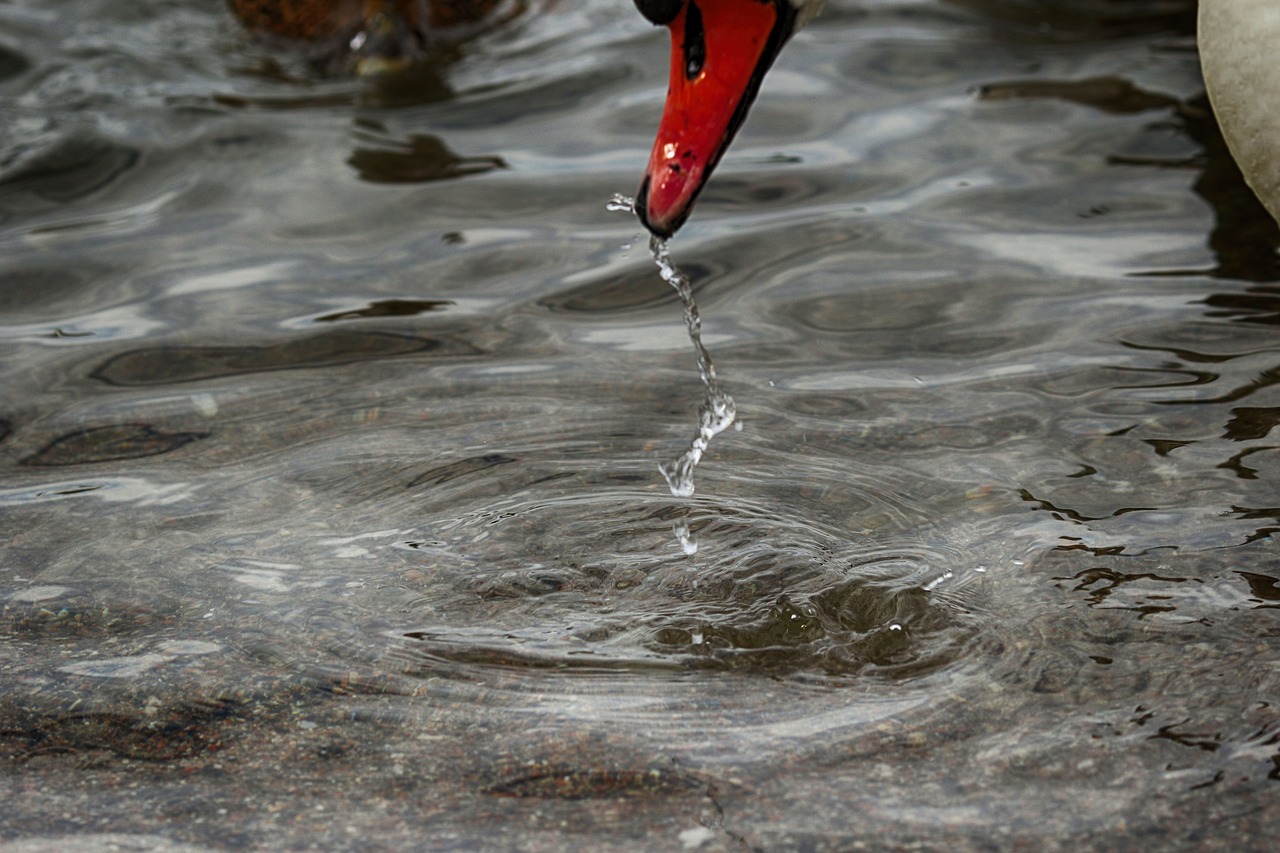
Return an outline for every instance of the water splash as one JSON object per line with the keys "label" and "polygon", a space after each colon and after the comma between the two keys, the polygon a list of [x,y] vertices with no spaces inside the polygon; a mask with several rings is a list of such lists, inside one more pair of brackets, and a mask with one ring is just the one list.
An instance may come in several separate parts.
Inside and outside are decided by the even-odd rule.
{"label": "water splash", "polygon": [[670,258],[666,241],[655,236],[650,239],[650,248],[663,279],[675,288],[683,303],[685,323],[696,354],[700,376],[705,390],[704,401],[700,408],[698,429],[687,450],[670,463],[659,466],[674,497],[691,497],[695,491],[693,472],[713,437],[735,423],[736,407],[732,397],[723,391],[718,384],[714,364],[701,339],[701,320],[688,277],[676,267]]}

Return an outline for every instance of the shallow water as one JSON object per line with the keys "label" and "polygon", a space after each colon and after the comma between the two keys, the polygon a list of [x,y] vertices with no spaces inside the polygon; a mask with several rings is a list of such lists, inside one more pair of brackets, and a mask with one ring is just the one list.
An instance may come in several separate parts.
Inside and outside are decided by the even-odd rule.
{"label": "shallow water", "polygon": [[402,76],[379,81],[316,73],[301,57],[245,36],[216,2],[76,2],[0,6],[0,388],[0,647],[4,840],[106,832],[207,848],[836,850],[859,846],[965,849],[1269,849],[1280,814],[1276,456],[1280,233],[1238,179],[1203,99],[1186,3],[839,1],[785,51],[746,127],[670,252],[692,277],[708,346],[743,426],[712,441],[690,499],[673,498],[658,468],[687,447],[703,395],[676,293],[658,275],[635,220],[604,209],[612,193],[635,191],[665,90],[665,39],[616,0],[546,3]]}

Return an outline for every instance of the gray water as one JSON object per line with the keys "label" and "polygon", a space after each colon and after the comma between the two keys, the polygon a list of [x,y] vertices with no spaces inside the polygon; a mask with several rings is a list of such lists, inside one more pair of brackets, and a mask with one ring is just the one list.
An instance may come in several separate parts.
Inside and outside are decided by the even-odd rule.
{"label": "gray water", "polygon": [[635,219],[605,210],[613,192],[635,192],[665,92],[666,40],[621,0],[536,3],[507,23],[383,80],[318,71],[303,54],[246,35],[216,1],[21,0],[0,6],[0,793],[0,848],[442,850],[1271,849],[1280,816],[1277,507],[1279,236],[1228,160],[1203,96],[1186,2],[838,0],[785,50],[745,128],[669,251],[693,282],[705,340],[743,429],[719,434],[697,468],[695,496],[673,497],[659,469],[687,447],[704,397],[677,294],[658,274]]}

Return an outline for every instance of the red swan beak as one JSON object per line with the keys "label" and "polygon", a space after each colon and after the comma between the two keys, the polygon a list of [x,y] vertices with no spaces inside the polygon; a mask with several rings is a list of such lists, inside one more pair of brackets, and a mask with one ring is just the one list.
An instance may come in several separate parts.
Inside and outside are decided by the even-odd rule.
{"label": "red swan beak", "polygon": [[765,75],[794,26],[795,12],[789,0],[687,0],[668,25],[672,41],[669,86],[664,111],[636,204],[641,221],[655,235],[668,238],[685,222],[696,198],[742,124]]}

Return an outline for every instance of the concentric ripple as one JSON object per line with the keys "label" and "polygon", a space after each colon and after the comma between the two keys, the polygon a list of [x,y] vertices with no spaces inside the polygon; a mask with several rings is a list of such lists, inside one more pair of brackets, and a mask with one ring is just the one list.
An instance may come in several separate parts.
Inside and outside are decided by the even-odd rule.
{"label": "concentric ripple", "polygon": [[[825,522],[779,513],[768,500],[671,500],[654,473],[651,484],[602,483],[593,477],[563,472],[494,501],[491,489],[536,466],[526,461],[475,468],[446,482],[430,479],[431,504],[453,505],[453,513],[424,512],[430,526],[316,541],[289,569],[231,560],[214,580],[250,591],[241,620],[259,619],[252,666],[287,675],[287,683],[346,695],[345,713],[431,725],[436,732],[463,726],[491,728],[500,752],[519,752],[529,726],[548,735],[542,749],[552,750],[566,731],[607,733],[615,747],[639,756],[669,754],[713,762],[823,753],[836,741],[868,749],[912,725],[980,723],[981,701],[958,705],[952,697],[980,692],[993,656],[1004,655],[999,623],[990,618],[984,566],[997,562],[973,546],[977,530],[924,538],[909,525],[885,527],[874,535],[852,538]],[[685,556],[672,530],[682,522],[699,541],[698,554]],[[364,509],[374,515],[404,497],[390,494]],[[257,542],[254,551],[270,559],[267,540]],[[882,517],[878,505],[868,500],[866,515]]]}

